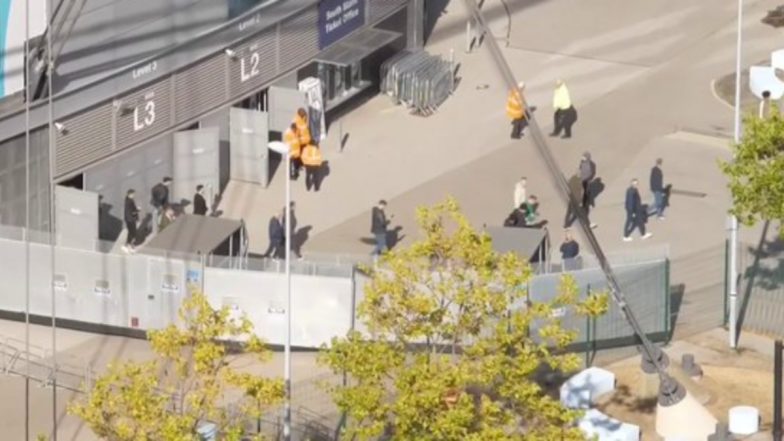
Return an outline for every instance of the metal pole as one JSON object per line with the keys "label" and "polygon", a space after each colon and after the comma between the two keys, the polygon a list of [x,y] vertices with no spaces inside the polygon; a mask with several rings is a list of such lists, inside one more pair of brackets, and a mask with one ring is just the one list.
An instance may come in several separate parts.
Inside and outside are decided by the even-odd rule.
{"label": "metal pole", "polygon": [[[50,281],[51,307],[52,349],[51,361],[54,371],[52,377],[52,440],[57,441],[58,437],[57,425],[59,416],[57,404],[57,343],[56,320],[56,293],[54,285],[54,278],[56,270],[56,242],[55,237],[58,232],[55,225],[56,213],[54,175],[54,166],[56,155],[56,144],[57,140],[54,134],[53,89],[53,77],[55,70],[54,65],[52,33],[49,31],[47,41],[47,87],[48,105],[50,166],[51,198],[52,222],[49,230],[53,233],[50,238],[51,254],[51,277]],[[53,1],[48,0],[48,28],[52,27],[54,23]]]}
{"label": "metal pole", "polygon": [[[26,181],[25,224],[24,234],[25,246],[25,269],[26,273],[25,288],[25,348],[26,364],[25,387],[25,440],[30,440],[30,378],[31,374],[30,345],[30,280],[31,276],[30,261],[30,240],[29,236],[30,226],[30,156],[30,103],[32,94],[30,82],[31,78],[30,71],[31,65],[30,61],[29,8],[29,0],[25,4],[25,41],[24,45],[25,55],[24,59],[25,65],[25,130],[25,177]],[[41,210],[39,205],[39,215]]]}
{"label": "metal pole", "polygon": [[291,218],[291,179],[289,171],[291,166],[291,158],[288,152],[286,154],[286,167],[285,171],[286,179],[285,232],[285,267],[287,296],[286,317],[285,347],[284,354],[284,380],[285,394],[284,417],[284,441],[291,441],[291,325],[292,321],[291,314],[292,303],[291,288],[291,236],[290,226]]}
{"label": "metal pole", "polygon": [[[738,220],[736,216],[732,216],[730,220],[730,255],[729,264],[730,268],[729,275],[729,292],[730,296],[729,303],[729,344],[732,349],[737,349],[737,322],[738,318],[737,303],[737,257],[738,239],[737,235],[738,225]],[[739,144],[741,137],[741,76],[742,54],[742,32],[743,10],[743,0],[738,0],[737,23],[736,60],[734,124],[734,142]]]}
{"label": "metal pole", "polygon": [[782,361],[782,357],[784,354],[784,343],[780,340],[776,340],[774,346],[774,385],[773,428],[773,441],[782,441],[782,377],[784,374],[784,364]]}

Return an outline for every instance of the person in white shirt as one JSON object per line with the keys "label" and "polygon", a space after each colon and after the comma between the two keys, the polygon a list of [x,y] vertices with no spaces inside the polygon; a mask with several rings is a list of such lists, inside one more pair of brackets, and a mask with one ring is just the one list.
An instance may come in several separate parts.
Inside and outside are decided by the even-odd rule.
{"label": "person in white shirt", "polygon": [[519,208],[526,200],[526,185],[527,181],[526,177],[522,177],[515,185],[514,194],[514,209]]}
{"label": "person in white shirt", "polygon": [[571,101],[570,95],[564,80],[557,80],[553,97],[554,119],[554,125],[553,132],[549,135],[554,137],[559,135],[563,131],[562,138],[571,138],[571,129],[573,125],[577,120],[577,113]]}

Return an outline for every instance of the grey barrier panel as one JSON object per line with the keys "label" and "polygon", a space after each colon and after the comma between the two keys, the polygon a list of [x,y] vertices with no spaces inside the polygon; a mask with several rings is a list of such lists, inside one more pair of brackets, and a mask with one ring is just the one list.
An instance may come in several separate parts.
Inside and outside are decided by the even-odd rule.
{"label": "grey barrier panel", "polygon": [[[285,340],[286,300],[287,293],[285,275],[250,271],[236,271],[214,268],[205,268],[205,292],[214,307],[227,306],[235,306],[246,314],[254,324],[256,332],[272,344],[283,344]],[[345,335],[351,324],[351,308],[352,284],[350,279],[292,275],[292,344],[296,346],[314,348],[328,342],[332,337]]]}
{"label": "grey barrier panel", "polygon": [[178,311],[182,301],[187,295],[185,264],[182,260],[147,257],[147,300],[144,317],[148,322],[142,322],[141,329],[158,329],[178,322]]}
{"label": "grey barrier panel", "polygon": [[[667,313],[666,261],[650,263],[615,267],[615,274],[629,305],[637,316],[643,330],[648,333],[667,332]],[[606,314],[596,319],[595,332],[591,331],[591,341],[620,339],[633,337],[634,333],[627,323],[618,306],[611,300]],[[531,300],[535,302],[549,302],[557,296],[562,274],[547,274],[532,278],[529,287]],[[603,272],[598,269],[590,269],[570,273],[575,279],[580,290],[580,298],[587,296],[589,289],[593,292],[604,291],[607,287]],[[578,334],[577,341],[588,341],[587,320],[577,315],[572,307],[554,313],[560,318],[565,327],[575,330]]]}
{"label": "grey barrier panel", "polygon": [[0,239],[0,278],[4,283],[3,289],[0,292],[0,309],[11,311],[24,311],[25,278],[26,270],[25,247],[24,243],[11,240]]}

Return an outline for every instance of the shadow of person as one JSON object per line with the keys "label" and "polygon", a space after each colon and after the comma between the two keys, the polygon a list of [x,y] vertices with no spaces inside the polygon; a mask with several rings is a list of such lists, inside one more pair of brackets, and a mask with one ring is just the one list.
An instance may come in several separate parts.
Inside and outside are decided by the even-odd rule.
{"label": "shadow of person", "polygon": [[387,247],[390,249],[394,248],[397,244],[405,238],[405,235],[400,234],[404,227],[398,225],[391,229],[387,231]]}
{"label": "shadow of person", "polygon": [[606,187],[603,182],[601,177],[597,177],[592,181],[588,184],[588,189],[589,193],[588,198],[589,203],[592,207],[595,206],[595,202],[599,195],[604,191]]}
{"label": "shadow of person", "polygon": [[313,227],[309,225],[300,228],[296,231],[292,237],[292,248],[297,255],[301,255],[301,249],[306,242],[309,238],[309,234]]}
{"label": "shadow of person", "polygon": [[137,243],[144,243],[148,237],[152,234],[152,230],[153,214],[148,212],[142,219],[137,230]]}
{"label": "shadow of person", "polygon": [[317,191],[320,190],[322,184],[325,178],[329,176],[331,172],[330,168],[329,161],[324,161],[320,168],[318,173],[316,179],[315,187]]}
{"label": "shadow of person", "polygon": [[667,184],[664,189],[664,195],[662,203],[664,208],[666,208],[670,206],[670,199],[672,191],[672,184]]}
{"label": "shadow of person", "polygon": [[106,241],[115,242],[119,237],[124,227],[124,223],[122,219],[112,214],[113,205],[103,202],[103,197],[99,197],[99,239]]}

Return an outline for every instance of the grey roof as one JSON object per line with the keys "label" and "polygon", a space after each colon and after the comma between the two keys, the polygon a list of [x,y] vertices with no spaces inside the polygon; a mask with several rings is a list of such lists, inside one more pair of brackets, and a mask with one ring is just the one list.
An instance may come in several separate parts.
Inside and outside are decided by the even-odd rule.
{"label": "grey roof", "polygon": [[232,235],[239,231],[242,227],[241,221],[207,216],[187,215],[182,215],[173,223],[149,241],[142,250],[145,254],[161,254],[165,253],[186,254],[191,254],[195,255],[199,253],[207,255],[216,249]]}
{"label": "grey roof", "polygon": [[524,228],[512,227],[488,226],[485,229],[491,238],[493,243],[493,247],[498,253],[514,252],[526,259],[532,259],[545,239],[546,234],[546,230],[539,228]]}
{"label": "grey roof", "polygon": [[[83,8],[78,15],[73,11],[69,20],[75,20],[74,27],[67,39],[58,59],[55,91],[60,92],[74,89],[115,72],[129,65],[142,60],[174,45],[187,41],[208,30],[228,21],[228,0],[86,0]],[[65,23],[60,37],[64,38],[70,23]]]}
{"label": "grey roof", "polygon": [[315,60],[322,62],[339,65],[347,65],[362,59],[379,49],[401,37],[401,33],[385,30],[373,28],[367,28],[343,39],[322,52]]}

